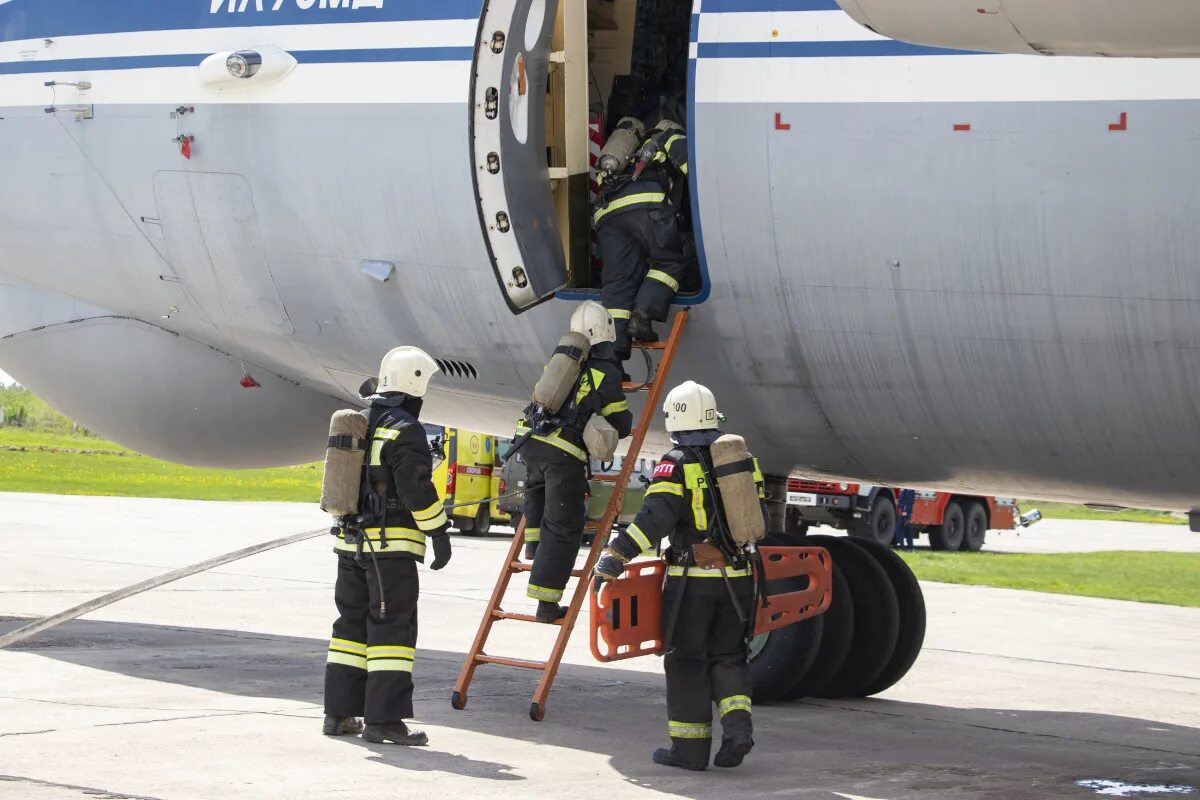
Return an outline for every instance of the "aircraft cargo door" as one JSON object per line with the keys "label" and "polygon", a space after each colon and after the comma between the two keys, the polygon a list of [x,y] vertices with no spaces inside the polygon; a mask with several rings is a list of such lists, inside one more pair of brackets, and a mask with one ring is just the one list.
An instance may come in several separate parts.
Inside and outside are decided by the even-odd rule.
{"label": "aircraft cargo door", "polygon": [[499,283],[515,313],[530,307],[566,285],[566,262],[551,189],[546,144],[546,87],[558,0],[489,0],[482,15],[479,39],[476,44],[472,113],[472,155],[481,222]]}

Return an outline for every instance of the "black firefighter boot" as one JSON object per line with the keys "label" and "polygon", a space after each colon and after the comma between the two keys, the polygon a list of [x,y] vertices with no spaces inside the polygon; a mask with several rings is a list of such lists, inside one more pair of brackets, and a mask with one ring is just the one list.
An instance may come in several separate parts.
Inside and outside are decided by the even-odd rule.
{"label": "black firefighter boot", "polygon": [[713,761],[715,766],[723,768],[733,768],[741,765],[745,756],[750,752],[754,745],[751,734],[747,732],[740,732],[724,739]]}
{"label": "black firefighter boot", "polygon": [[539,601],[535,617],[537,622],[548,624],[552,623],[566,616],[568,609],[554,602],[544,601]]}
{"label": "black firefighter boot", "polygon": [[367,742],[379,744],[378,743],[390,742],[398,745],[415,746],[423,746],[428,744],[428,737],[424,732],[417,730],[410,730],[403,721],[384,723],[368,723],[362,733],[362,739]]}
{"label": "black firefighter boot", "polygon": [[693,762],[685,759],[673,748],[659,748],[654,751],[652,755],[652,760],[657,764],[667,766],[678,767],[686,770],[697,771],[705,771],[707,767],[707,763],[703,762]]}
{"label": "black firefighter boot", "polygon": [[326,715],[324,719],[322,731],[323,735],[330,736],[338,736],[346,734],[353,735],[357,735],[363,731],[363,724],[357,717],[340,717],[332,715]]}
{"label": "black firefighter boot", "polygon": [[632,311],[630,320],[628,324],[628,334],[631,339],[635,341],[646,342],[655,342],[659,341],[659,337],[655,331],[651,322],[641,311],[635,309]]}

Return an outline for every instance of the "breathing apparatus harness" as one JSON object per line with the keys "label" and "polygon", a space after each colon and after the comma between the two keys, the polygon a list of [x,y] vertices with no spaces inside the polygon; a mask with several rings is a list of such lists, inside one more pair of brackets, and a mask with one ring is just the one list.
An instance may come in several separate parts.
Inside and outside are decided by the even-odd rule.
{"label": "breathing apparatus harness", "polygon": [[[765,608],[769,603],[765,583],[761,552],[752,544],[738,545],[730,534],[720,494],[713,470],[702,446],[710,444],[713,432],[686,433],[673,437],[676,445],[693,456],[702,469],[706,486],[710,490],[714,505],[713,523],[704,544],[714,545],[726,559],[727,565],[720,568],[723,581],[736,614],[745,628],[747,642],[752,636],[753,615],[746,612],[738,598],[726,571],[729,566],[756,565],[755,597],[751,603],[751,610],[760,600]],[[687,568],[694,565],[694,548],[689,546],[683,555],[683,575],[678,584],[676,600],[664,634],[664,652],[669,650],[689,573]],[[677,555],[672,547],[672,557]]]}
{"label": "breathing apparatus harness", "polygon": [[[666,142],[677,132],[672,129],[658,131],[647,139],[626,168],[620,175],[614,176],[603,173],[599,175],[599,195],[593,207],[593,212],[607,208],[610,202],[610,195],[622,191],[632,183],[638,182],[659,153],[663,154],[667,173],[664,177],[668,178],[671,185],[670,195],[674,196],[674,187],[679,183],[678,178],[683,175],[682,171],[674,164],[665,148]],[[650,174],[656,177],[659,171],[655,170]]]}

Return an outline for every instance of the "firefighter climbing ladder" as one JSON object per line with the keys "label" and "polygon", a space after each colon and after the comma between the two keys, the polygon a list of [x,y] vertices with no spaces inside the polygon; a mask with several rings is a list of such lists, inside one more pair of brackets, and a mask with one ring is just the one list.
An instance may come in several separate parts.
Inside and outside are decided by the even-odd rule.
{"label": "firefighter climbing ladder", "polygon": [[549,657],[544,661],[489,655],[484,650],[493,625],[501,620],[537,623],[534,615],[505,612],[501,606],[513,575],[531,570],[531,565],[518,559],[524,542],[524,519],[515,535],[452,695],[452,706],[460,710],[466,707],[469,687],[477,668],[485,663],[536,670],[541,676],[531,702],[530,717],[535,721],[543,720],[547,700],[573,628],[591,584],[590,575],[622,508],[623,496],[646,435],[657,414],[665,385],[689,312],[685,309],[676,312],[666,342],[638,345],[644,349],[661,351],[662,355],[651,380],[646,384],[624,383],[626,391],[646,391],[647,399],[637,424],[633,428],[629,446],[619,475],[596,475],[593,480],[613,483],[613,489],[604,513],[598,522],[586,522],[586,530],[594,532],[595,536],[583,566],[570,572],[576,581],[566,616],[555,623],[559,630]]}

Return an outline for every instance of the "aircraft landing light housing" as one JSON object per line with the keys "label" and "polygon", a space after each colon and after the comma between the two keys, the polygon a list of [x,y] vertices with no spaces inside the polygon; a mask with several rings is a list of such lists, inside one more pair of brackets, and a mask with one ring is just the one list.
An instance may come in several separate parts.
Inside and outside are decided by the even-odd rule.
{"label": "aircraft landing light housing", "polygon": [[206,85],[223,90],[261,87],[278,82],[291,73],[298,62],[291,54],[277,47],[263,46],[250,49],[214,53],[203,60],[199,66],[201,79]]}
{"label": "aircraft landing light housing", "polygon": [[1001,53],[1083,56],[1138,57],[1192,57],[1200,55],[1200,5],[1192,0],[1052,0],[975,0],[838,0],[843,9],[857,22],[886,37],[929,46]]}

